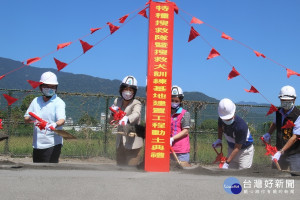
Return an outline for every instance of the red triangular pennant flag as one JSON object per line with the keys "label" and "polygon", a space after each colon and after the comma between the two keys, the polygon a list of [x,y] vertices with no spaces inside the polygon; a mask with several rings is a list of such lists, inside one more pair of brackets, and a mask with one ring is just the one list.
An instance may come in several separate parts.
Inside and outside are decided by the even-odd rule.
{"label": "red triangular pennant flag", "polygon": [[59,71],[67,66],[69,64],[59,61],[58,59],[54,58],[54,60],[57,66],[57,70]]}
{"label": "red triangular pennant flag", "polygon": [[12,97],[6,94],[3,94],[4,97],[7,101],[9,106],[10,105],[11,105],[19,99],[17,99]]}
{"label": "red triangular pennant flag", "polygon": [[300,76],[300,74],[294,71],[287,68],[286,67],[287,73],[287,75],[288,79],[291,75],[295,75]]}
{"label": "red triangular pennant flag", "polygon": [[265,55],[254,50],[254,54],[255,53],[257,57],[261,57],[260,56],[264,58],[266,58],[266,56]]}
{"label": "red triangular pennant flag", "polygon": [[278,111],[277,107],[275,107],[272,103],[270,107],[270,108],[267,114],[265,115],[267,116],[273,113],[274,112]]}
{"label": "red triangular pennant flag", "polygon": [[287,121],[285,125],[280,128],[283,129],[293,128],[295,125],[292,121],[288,120]]}
{"label": "red triangular pennant flag", "polygon": [[138,14],[145,17],[145,18],[149,18],[147,16],[146,10],[148,8],[146,8],[142,10],[138,13]]}
{"label": "red triangular pennant flag", "polygon": [[1,77],[0,75],[0,80],[4,78],[5,76],[6,75],[2,75]]}
{"label": "red triangular pennant flag", "polygon": [[174,11],[177,15],[179,11],[179,9],[175,3],[174,4]]}
{"label": "red triangular pennant flag", "polygon": [[190,24],[194,24],[192,23],[197,24],[203,24],[204,22],[200,20],[195,17],[193,17],[190,23]]}
{"label": "red triangular pennant flag", "polygon": [[0,129],[3,129],[2,123],[2,119],[0,119]]}
{"label": "red triangular pennant flag", "polygon": [[221,38],[223,38],[229,40],[233,40],[232,37],[231,37],[227,35],[223,32]]}
{"label": "red triangular pennant flag", "polygon": [[194,39],[198,36],[200,36],[200,35],[193,27],[192,25],[191,28],[189,37],[188,42],[192,41]]}
{"label": "red triangular pennant flag", "polygon": [[220,56],[220,53],[213,48],[212,49],[210,52],[209,57],[208,55],[207,60],[210,59],[214,58],[215,57]]}
{"label": "red triangular pennant flag", "polygon": [[232,66],[232,71],[230,72],[228,76],[228,80],[229,80],[235,77],[240,75],[240,73],[233,67]]}
{"label": "red triangular pennant flag", "polygon": [[244,89],[246,92],[253,93],[259,93],[259,92],[255,87],[251,86],[250,90]]}
{"label": "red triangular pennant flag", "polygon": [[57,46],[57,50],[64,48],[70,45],[72,42],[65,42],[67,43],[58,44]]}
{"label": "red triangular pennant flag", "polygon": [[34,89],[40,85],[44,83],[35,81],[30,80],[27,80],[27,81],[32,87]]}
{"label": "red triangular pennant flag", "polygon": [[81,46],[82,44],[83,52],[85,53],[93,47],[93,45],[91,45],[84,41],[80,40]]}
{"label": "red triangular pennant flag", "polygon": [[129,15],[130,14],[128,14],[120,18],[119,19],[119,23],[124,23],[127,18]]}
{"label": "red triangular pennant flag", "polygon": [[106,23],[109,25],[109,26],[111,34],[112,34],[120,28],[119,26],[116,26],[109,22]]}
{"label": "red triangular pennant flag", "polygon": [[29,65],[42,59],[40,57],[36,57],[34,58],[27,59],[27,65]]}
{"label": "red triangular pennant flag", "polygon": [[90,29],[91,33],[92,34],[97,31],[101,29],[102,28],[92,28]]}

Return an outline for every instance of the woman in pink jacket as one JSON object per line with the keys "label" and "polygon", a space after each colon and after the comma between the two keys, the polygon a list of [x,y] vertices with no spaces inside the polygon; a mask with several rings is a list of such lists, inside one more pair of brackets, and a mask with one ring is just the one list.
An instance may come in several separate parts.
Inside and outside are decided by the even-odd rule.
{"label": "woman in pink jacket", "polygon": [[181,88],[175,85],[172,88],[172,93],[171,114],[171,129],[170,146],[172,147],[181,163],[181,165],[185,167],[189,167],[190,165],[189,163],[190,151],[189,130],[190,126],[190,113],[184,109],[182,108],[182,104],[181,104],[184,97],[184,96],[183,92]]}

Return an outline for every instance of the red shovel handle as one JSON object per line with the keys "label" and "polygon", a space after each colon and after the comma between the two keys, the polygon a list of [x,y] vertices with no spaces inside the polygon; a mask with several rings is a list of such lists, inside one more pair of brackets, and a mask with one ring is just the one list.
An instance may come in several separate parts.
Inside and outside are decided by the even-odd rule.
{"label": "red shovel handle", "polygon": [[217,151],[216,147],[213,147],[213,148],[217,155],[221,154],[222,152],[222,144],[220,144],[221,148],[220,152]]}
{"label": "red shovel handle", "polygon": [[[43,128],[46,126],[47,122],[47,121],[44,120],[38,116],[34,113],[33,112],[29,112],[29,116],[30,115],[36,119],[40,122],[41,126],[40,128],[44,127]],[[55,130],[55,128],[51,126],[50,128],[51,130]]]}

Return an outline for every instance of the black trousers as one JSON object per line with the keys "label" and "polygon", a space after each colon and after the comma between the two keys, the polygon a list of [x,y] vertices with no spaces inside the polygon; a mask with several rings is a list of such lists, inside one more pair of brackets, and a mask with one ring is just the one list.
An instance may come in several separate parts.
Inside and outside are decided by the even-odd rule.
{"label": "black trousers", "polygon": [[62,145],[61,144],[45,149],[33,149],[33,162],[36,163],[57,163],[59,162],[59,158],[61,151]]}

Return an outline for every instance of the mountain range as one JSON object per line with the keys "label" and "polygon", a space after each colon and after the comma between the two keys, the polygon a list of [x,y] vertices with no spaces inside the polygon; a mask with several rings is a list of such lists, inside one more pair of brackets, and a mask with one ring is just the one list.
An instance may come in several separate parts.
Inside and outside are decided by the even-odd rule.
{"label": "mountain range", "polygon": [[[57,74],[57,70],[49,68],[42,68],[27,66],[21,69],[16,71],[9,74],[4,78],[0,82],[0,88],[11,89],[23,89],[28,90],[32,89],[30,85],[26,82],[29,80],[39,81],[41,74],[47,71],[51,71],[56,73],[58,78],[59,82],[59,91],[69,92],[84,93],[100,93],[108,95],[119,95],[118,89],[122,80],[112,80],[100,78],[82,74],[75,74],[61,71]],[[20,67],[23,65],[20,61],[17,61],[6,58],[0,58],[0,76]],[[208,96],[200,92],[184,92],[185,100],[198,101],[214,102],[218,102],[218,100],[214,98]],[[145,87],[139,87],[137,94],[138,97],[145,97]]]}

